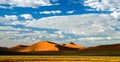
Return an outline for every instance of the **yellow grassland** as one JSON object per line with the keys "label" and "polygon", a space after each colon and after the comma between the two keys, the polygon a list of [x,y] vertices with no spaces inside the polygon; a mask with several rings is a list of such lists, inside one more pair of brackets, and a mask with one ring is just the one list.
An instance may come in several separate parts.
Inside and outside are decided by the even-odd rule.
{"label": "yellow grassland", "polygon": [[35,56],[31,55],[33,56],[0,56],[0,62],[120,62],[120,57],[118,56]]}

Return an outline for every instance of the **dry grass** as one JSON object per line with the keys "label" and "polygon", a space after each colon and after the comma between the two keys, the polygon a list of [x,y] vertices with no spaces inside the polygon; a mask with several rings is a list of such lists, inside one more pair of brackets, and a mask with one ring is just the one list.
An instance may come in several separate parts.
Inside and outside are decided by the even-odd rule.
{"label": "dry grass", "polygon": [[0,56],[0,62],[120,62],[120,57],[110,56]]}

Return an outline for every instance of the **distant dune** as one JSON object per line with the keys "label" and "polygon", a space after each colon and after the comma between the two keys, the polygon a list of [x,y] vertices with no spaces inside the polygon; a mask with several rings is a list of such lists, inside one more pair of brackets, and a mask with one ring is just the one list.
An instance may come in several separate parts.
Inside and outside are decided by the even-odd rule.
{"label": "distant dune", "polygon": [[110,45],[103,45],[92,47],[85,48],[84,50],[120,50],[120,44],[112,44]]}
{"label": "distant dune", "polygon": [[0,47],[0,51],[5,51],[9,48],[4,47]]}

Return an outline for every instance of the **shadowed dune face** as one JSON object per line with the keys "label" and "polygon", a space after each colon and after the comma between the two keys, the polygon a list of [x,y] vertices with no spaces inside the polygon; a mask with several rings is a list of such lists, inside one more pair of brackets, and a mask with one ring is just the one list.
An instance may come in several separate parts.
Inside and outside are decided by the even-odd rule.
{"label": "shadowed dune face", "polygon": [[18,45],[13,47],[12,47],[7,50],[19,50],[28,46],[23,45]]}
{"label": "shadowed dune face", "polygon": [[59,50],[80,50],[77,48],[72,48],[61,45],[56,45],[56,48],[57,46]]}
{"label": "shadowed dune face", "polygon": [[64,44],[65,47],[73,48],[77,48],[81,50],[85,48],[79,45],[77,45],[73,43],[68,43],[70,44]]}
{"label": "shadowed dune face", "polygon": [[4,47],[0,47],[0,51],[4,51],[8,49],[9,48]]}

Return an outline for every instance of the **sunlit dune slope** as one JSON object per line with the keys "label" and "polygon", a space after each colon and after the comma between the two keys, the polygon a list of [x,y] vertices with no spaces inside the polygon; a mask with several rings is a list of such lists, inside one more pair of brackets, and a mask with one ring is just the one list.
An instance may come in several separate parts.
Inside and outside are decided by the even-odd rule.
{"label": "sunlit dune slope", "polygon": [[58,47],[57,49],[56,44],[46,41],[43,41],[39,42],[35,44],[25,47],[19,47],[19,46],[13,49],[16,49],[13,51],[17,50],[15,51],[22,52],[26,52],[39,51],[58,51]]}

